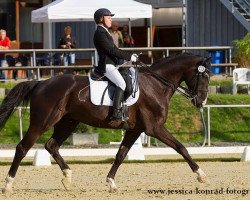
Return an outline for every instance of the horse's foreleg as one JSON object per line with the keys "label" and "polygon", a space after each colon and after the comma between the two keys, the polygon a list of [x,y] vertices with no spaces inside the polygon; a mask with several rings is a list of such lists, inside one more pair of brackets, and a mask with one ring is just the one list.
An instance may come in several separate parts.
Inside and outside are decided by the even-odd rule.
{"label": "horse's foreleg", "polygon": [[63,173],[64,177],[62,180],[62,182],[66,190],[69,190],[71,186],[72,178],[72,172],[62,157],[59,152],[59,149],[63,142],[65,141],[75,128],[77,125],[79,123],[71,119],[63,118],[54,126],[54,132],[52,136],[45,145],[45,148],[51,155],[57,163],[61,169]]}
{"label": "horse's foreleg", "polygon": [[184,157],[183,158],[187,161],[193,172],[197,173],[198,177],[197,178],[199,182],[205,182],[206,180],[206,175],[199,167],[196,163],[191,157],[187,150],[178,140],[174,138],[170,132],[164,127],[160,128],[157,128],[157,130],[155,130],[154,135],[155,137],[167,145],[171,147]]}
{"label": "horse's foreleg", "polygon": [[118,152],[117,152],[115,160],[107,176],[107,181],[109,185],[110,189],[110,192],[114,192],[117,191],[117,187],[114,180],[115,175],[119,167],[125,158],[129,150],[137,139],[141,133],[129,131],[126,131],[125,135],[119,148]]}

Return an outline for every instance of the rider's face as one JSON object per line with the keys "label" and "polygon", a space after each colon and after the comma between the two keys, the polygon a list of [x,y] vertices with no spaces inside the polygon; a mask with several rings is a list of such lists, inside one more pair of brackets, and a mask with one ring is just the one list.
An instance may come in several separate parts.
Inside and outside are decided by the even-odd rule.
{"label": "rider's face", "polygon": [[105,16],[103,17],[104,23],[104,25],[108,28],[110,28],[112,23],[112,21],[111,16]]}

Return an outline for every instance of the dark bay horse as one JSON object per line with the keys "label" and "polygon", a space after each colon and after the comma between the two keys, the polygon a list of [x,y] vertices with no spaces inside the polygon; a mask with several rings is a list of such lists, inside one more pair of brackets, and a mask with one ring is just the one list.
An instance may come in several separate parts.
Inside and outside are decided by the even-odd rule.
{"label": "dark bay horse", "polygon": [[[90,94],[88,86],[89,82],[88,78],[83,76],[67,75],[60,75],[44,81],[28,81],[20,83],[12,89],[3,101],[0,110],[0,127],[2,128],[12,113],[15,107],[19,105],[24,101],[30,101],[30,125],[27,132],[24,137],[16,147],[16,152],[11,166],[6,179],[6,185],[2,192],[7,194],[12,192],[12,184],[21,161],[40,136],[51,127],[55,128],[52,136],[45,145],[45,148],[51,155],[60,167],[63,173],[64,177],[62,181],[67,190],[70,185],[72,172],[59,153],[59,149],[62,144],[69,136],[80,122],[97,127],[119,129],[123,127],[123,122],[119,120],[111,121],[111,107],[105,106],[96,106],[90,102]],[[164,126],[167,116],[169,102],[172,96],[181,82],[185,81],[188,88],[186,90],[192,98],[193,104],[197,107],[202,107],[202,103],[206,100],[208,89],[210,70],[210,59],[190,54],[181,54],[162,59],[148,68],[139,68],[139,79],[140,95],[138,101],[130,107],[128,114],[129,118],[127,122],[128,127],[113,164],[107,176],[107,181],[112,192],[117,190],[114,180],[115,175],[120,165],[123,161],[131,147],[142,132],[144,132],[149,136],[153,136],[174,149],[183,156],[193,171],[198,174],[198,180],[203,183],[206,178],[205,174],[194,161],[190,156],[185,147],[171,135],[171,134]],[[86,90],[82,91],[85,86]]]}

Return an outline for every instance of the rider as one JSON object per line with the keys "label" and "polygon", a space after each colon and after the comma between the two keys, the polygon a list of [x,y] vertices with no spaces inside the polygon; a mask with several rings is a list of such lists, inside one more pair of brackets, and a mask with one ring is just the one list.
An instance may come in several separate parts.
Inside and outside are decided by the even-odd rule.
{"label": "rider", "polygon": [[123,99],[124,93],[125,87],[126,89],[126,84],[123,78],[118,70],[117,65],[121,64],[121,60],[125,60],[129,61],[136,62],[138,57],[136,54],[132,54],[125,51],[123,51],[116,47],[110,34],[108,30],[111,26],[112,21],[111,17],[115,15],[105,8],[102,8],[97,10],[94,14],[94,19],[97,25],[97,28],[95,32],[93,40],[99,56],[98,66],[94,68],[96,72],[102,75],[104,75],[117,86],[115,92],[113,102],[113,113],[112,118],[117,119],[121,119],[122,117],[121,104]]}

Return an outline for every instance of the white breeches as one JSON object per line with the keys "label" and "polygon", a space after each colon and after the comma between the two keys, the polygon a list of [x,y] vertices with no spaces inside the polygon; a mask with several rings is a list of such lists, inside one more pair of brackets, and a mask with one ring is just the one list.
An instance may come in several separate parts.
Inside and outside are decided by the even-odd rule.
{"label": "white breeches", "polygon": [[119,87],[124,91],[126,87],[126,84],[123,78],[118,70],[119,69],[115,67],[115,66],[111,64],[107,64],[106,67],[106,73],[104,75],[110,80],[118,87]]}

